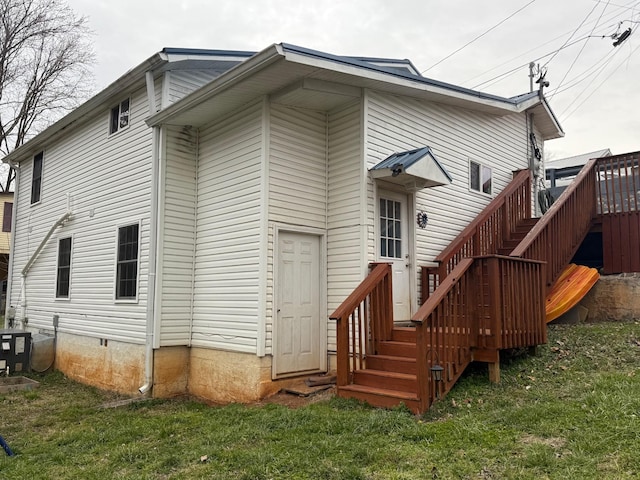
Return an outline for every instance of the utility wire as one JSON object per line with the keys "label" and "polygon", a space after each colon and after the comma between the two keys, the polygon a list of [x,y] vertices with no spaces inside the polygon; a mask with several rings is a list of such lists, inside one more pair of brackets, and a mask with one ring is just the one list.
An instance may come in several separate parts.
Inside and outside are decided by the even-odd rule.
{"label": "utility wire", "polygon": [[[569,84],[564,87],[563,89],[554,91],[554,92],[546,97],[549,99],[551,99],[558,95],[559,95],[585,81],[589,79],[592,71],[603,69],[613,60],[613,57],[617,50],[613,49],[609,49],[606,54],[590,67],[581,73],[571,80]],[[597,72],[596,76],[600,74]]]}
{"label": "utility wire", "polygon": [[[570,112],[564,118],[564,120],[568,119],[574,113],[606,82],[614,74],[615,74],[622,64],[630,58],[640,47],[639,44],[617,67],[613,69],[609,75],[583,100]],[[560,116],[563,116],[565,112],[569,109],[588,88],[595,79],[595,76],[586,88],[564,109]],[[615,54],[622,50],[616,50]]]}
{"label": "utility wire", "polygon": [[465,44],[461,47],[452,52],[434,64],[430,67],[420,73],[427,72],[448,59],[462,50],[487,34],[523,10],[536,1],[537,0],[531,0],[531,1],[492,27],[486,31]]}
{"label": "utility wire", "polygon": [[[557,86],[552,93],[554,93],[558,91],[573,68],[575,64],[580,57],[589,41],[588,37],[583,44],[580,50],[574,59],[569,68]],[[608,0],[601,13],[593,27],[589,35],[590,38],[597,27],[609,4]],[[601,3],[599,1],[596,6]]]}
{"label": "utility wire", "polygon": [[569,37],[565,42],[561,48],[557,50],[555,54],[542,66],[542,68],[546,67],[555,57],[560,50],[569,42],[578,31],[600,3],[600,0],[598,0],[598,2],[587,15],[582,21],[579,25]]}
{"label": "utility wire", "polygon": [[[590,37],[586,36],[567,44],[558,49],[529,61],[510,70],[475,85],[469,88],[475,89],[484,85],[490,86],[496,83],[502,78],[511,75],[522,68],[528,66],[531,61],[536,62],[553,54],[576,44]],[[536,50],[545,45],[552,43],[556,40],[563,37],[568,31],[544,43],[513,57],[499,65],[466,80],[463,84],[467,83],[474,79],[482,76],[503,66]],[[620,6],[621,9],[627,10],[634,9],[640,2],[635,0],[626,6]],[[612,13],[607,17],[607,21],[611,21],[622,12],[617,11]],[[620,22],[614,24],[600,27],[600,31],[605,31],[616,26]],[[595,35],[594,38],[604,38],[606,35]],[[625,20],[630,22],[630,20]]]}
{"label": "utility wire", "polygon": [[[473,89],[483,86],[490,86],[505,77],[512,74],[517,71],[524,67],[528,66],[530,62],[529,61],[506,72],[471,87]],[[548,57],[556,54],[563,49],[568,48],[588,38],[589,37],[583,37],[572,42],[564,45],[558,49],[540,56],[531,61],[536,62]]]}

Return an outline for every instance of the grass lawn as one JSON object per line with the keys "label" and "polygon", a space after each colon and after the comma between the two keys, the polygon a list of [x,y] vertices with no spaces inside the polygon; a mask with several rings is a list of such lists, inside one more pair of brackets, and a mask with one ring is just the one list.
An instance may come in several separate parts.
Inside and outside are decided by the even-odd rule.
{"label": "grass lawn", "polygon": [[412,416],[406,409],[380,410],[335,398],[294,409],[279,405],[211,407],[191,400],[151,400],[104,410],[99,405],[117,399],[114,395],[75,383],[56,373],[34,377],[42,383],[38,390],[0,395],[0,434],[17,454],[12,458],[0,454],[0,479],[165,479],[451,479],[544,479],[613,479],[640,478],[640,322],[549,327],[549,344],[541,347],[537,356],[517,356],[503,362],[501,385],[489,385],[486,367],[472,367],[450,394],[423,417]]}

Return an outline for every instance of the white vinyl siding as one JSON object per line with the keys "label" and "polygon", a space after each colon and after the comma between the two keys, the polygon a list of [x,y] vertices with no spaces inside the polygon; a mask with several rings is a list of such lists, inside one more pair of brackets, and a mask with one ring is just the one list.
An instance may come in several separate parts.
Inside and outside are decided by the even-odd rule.
{"label": "white vinyl siding", "polygon": [[164,214],[164,227],[162,233],[162,261],[159,290],[161,305],[159,315],[161,315],[160,334],[160,346],[185,345],[189,343],[195,239],[196,171],[196,136],[194,131],[190,129],[168,128],[166,136],[166,164],[162,177],[164,194],[162,198]]}
{"label": "white vinyl siding", "polygon": [[326,114],[312,111],[273,105],[271,108],[269,182],[269,221],[326,229],[327,198],[327,175],[326,154],[327,146],[326,133],[327,127]]}
{"label": "white vinyl siding", "polygon": [[262,102],[248,107],[212,126],[201,131],[199,152],[195,286],[192,345],[253,353],[257,351],[260,276],[259,261],[261,249],[261,187],[262,133]]}
{"label": "white vinyl siding", "polygon": [[[139,343],[144,343],[146,318],[151,162],[151,131],[142,120],[148,113],[146,89],[140,89],[131,96],[132,121],[126,131],[114,136],[109,134],[110,108],[106,106],[98,112],[96,117],[77,123],[72,136],[66,136],[46,147],[46,174],[52,181],[43,184],[42,199],[38,208],[29,210],[32,158],[21,163],[22,174],[17,210],[30,213],[19,217],[17,222],[11,297],[11,304],[16,306],[20,318],[21,271],[52,225],[71,207],[73,215],[48,241],[28,273],[26,281],[27,313],[30,328],[52,330],[52,317],[54,312],[59,315],[59,332]],[[114,299],[115,260],[118,225],[140,222],[139,290],[137,304],[115,304]],[[73,235],[72,294],[70,301],[55,302],[57,238]],[[122,99],[114,98],[114,104]]]}
{"label": "white vinyl siding", "polygon": [[[327,117],[326,113],[275,105],[271,105],[269,127],[270,134],[269,151],[269,222],[281,225],[290,225],[294,230],[299,227],[312,228],[322,231],[326,230],[327,214]],[[272,346],[274,287],[273,275],[274,269],[274,227],[269,230],[267,277],[267,299],[266,352],[271,353]]]}
{"label": "white vinyl siding", "polygon": [[[328,250],[327,255],[328,295],[328,306],[327,317],[338,307],[362,280],[362,241],[363,233],[361,201],[363,194],[364,178],[362,140],[362,101],[329,115],[328,212]],[[330,322],[328,326],[329,335],[328,344],[329,350],[335,350],[335,322]]]}
{"label": "white vinyl siding", "polygon": [[[171,70],[168,76],[169,80],[166,87],[168,90],[168,104],[174,103],[181,98],[201,87],[219,76],[220,72],[213,70]],[[169,105],[164,105],[165,108]]]}
{"label": "white vinyl siding", "polygon": [[[454,107],[407,98],[368,92],[367,98],[368,120],[367,169],[393,153],[424,146],[430,146],[438,159],[454,179],[451,185],[420,190],[416,195],[416,209],[429,214],[429,223],[426,229],[417,229],[416,240],[418,266],[433,260],[455,237],[511,180],[513,171],[527,167],[527,138],[524,114],[514,114],[500,117]],[[493,195],[479,195],[469,189],[469,157],[491,167],[493,172]],[[373,204],[373,189],[369,188],[369,205]],[[373,216],[369,213],[370,225],[373,225]]]}

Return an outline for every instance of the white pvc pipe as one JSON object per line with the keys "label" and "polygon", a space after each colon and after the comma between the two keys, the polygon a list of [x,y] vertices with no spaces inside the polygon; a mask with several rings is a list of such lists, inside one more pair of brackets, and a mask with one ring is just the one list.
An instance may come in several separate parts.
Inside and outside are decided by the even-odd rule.
{"label": "white pvc pipe", "polygon": [[[152,130],[152,171],[149,244],[149,265],[146,322],[145,355],[145,383],[138,390],[142,395],[150,392],[153,386],[154,357],[153,342],[154,344],[155,308],[157,257],[158,211],[158,202],[159,156],[161,137],[161,127],[154,126]],[[149,107],[151,114],[155,113],[155,100],[152,95],[153,87],[153,77],[152,72],[147,72],[146,76]]]}

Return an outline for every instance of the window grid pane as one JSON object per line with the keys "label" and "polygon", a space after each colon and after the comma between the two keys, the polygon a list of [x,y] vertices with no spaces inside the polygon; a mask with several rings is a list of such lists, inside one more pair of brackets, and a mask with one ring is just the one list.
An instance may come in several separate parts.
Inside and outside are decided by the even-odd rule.
{"label": "window grid pane", "polygon": [[137,223],[126,227],[120,227],[118,235],[118,253],[117,268],[116,299],[136,298],[137,294],[138,253],[138,237],[139,227]]}
{"label": "window grid pane", "polygon": [[390,258],[402,258],[401,227],[401,214],[402,206],[401,202],[394,201],[380,198],[380,256]]}
{"label": "window grid pane", "polygon": [[56,298],[69,298],[70,280],[71,256],[72,237],[67,237],[69,238],[59,239],[57,276],[56,285]]}
{"label": "window grid pane", "polygon": [[33,171],[31,189],[31,204],[38,203],[41,197],[42,169],[43,165],[43,151],[34,156]]}

